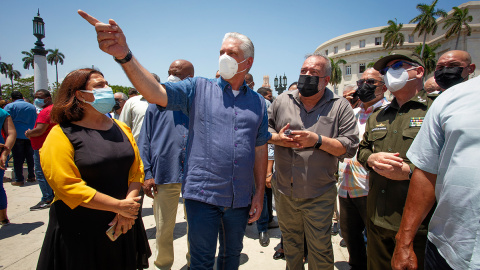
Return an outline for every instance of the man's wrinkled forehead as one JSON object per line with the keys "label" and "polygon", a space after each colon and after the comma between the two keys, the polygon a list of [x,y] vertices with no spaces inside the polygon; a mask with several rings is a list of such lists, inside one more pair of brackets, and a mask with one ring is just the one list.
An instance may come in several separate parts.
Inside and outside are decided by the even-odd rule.
{"label": "man's wrinkled forehead", "polygon": [[437,65],[447,66],[452,65],[450,66],[468,65],[471,63],[471,59],[467,53],[461,53],[457,51],[458,52],[448,52],[442,55],[439,60],[438,59]]}

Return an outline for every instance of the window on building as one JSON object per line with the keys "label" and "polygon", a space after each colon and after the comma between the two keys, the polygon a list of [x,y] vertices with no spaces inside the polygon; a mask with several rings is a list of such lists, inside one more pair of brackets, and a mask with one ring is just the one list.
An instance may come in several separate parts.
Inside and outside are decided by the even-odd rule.
{"label": "window on building", "polygon": [[381,45],[382,41],[381,39],[383,38],[379,37],[376,37],[375,40],[375,45]]}
{"label": "window on building", "polygon": [[346,65],[345,74],[346,75],[351,75],[351,65]]}
{"label": "window on building", "polygon": [[409,35],[408,38],[409,42],[408,40],[409,43],[414,43],[414,35]]}
{"label": "window on building", "polygon": [[335,46],[334,49],[334,54],[337,54],[338,52],[338,46]]}
{"label": "window on building", "polygon": [[345,50],[348,51],[351,49],[351,43],[349,42],[350,43],[346,43],[345,46]]}
{"label": "window on building", "polygon": [[365,63],[360,63],[359,66],[359,73],[363,73],[365,71],[366,67]]}
{"label": "window on building", "polygon": [[365,46],[365,40],[360,40],[359,42],[359,46],[360,48],[364,48]]}
{"label": "window on building", "polygon": [[328,50],[325,50],[325,55],[329,56],[328,55]]}

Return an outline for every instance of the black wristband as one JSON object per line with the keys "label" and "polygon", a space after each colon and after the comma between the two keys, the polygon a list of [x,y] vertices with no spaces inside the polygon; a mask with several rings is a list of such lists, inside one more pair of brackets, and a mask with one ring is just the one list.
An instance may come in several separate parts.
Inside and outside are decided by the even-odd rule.
{"label": "black wristband", "polygon": [[114,57],[114,59],[117,63],[122,64],[124,64],[128,62],[132,59],[133,56],[131,51],[129,49],[129,51],[125,57],[126,58],[120,59],[118,59]]}
{"label": "black wristband", "polygon": [[315,149],[319,149],[321,147],[322,143],[322,137],[319,133],[318,136],[318,140],[314,146]]}

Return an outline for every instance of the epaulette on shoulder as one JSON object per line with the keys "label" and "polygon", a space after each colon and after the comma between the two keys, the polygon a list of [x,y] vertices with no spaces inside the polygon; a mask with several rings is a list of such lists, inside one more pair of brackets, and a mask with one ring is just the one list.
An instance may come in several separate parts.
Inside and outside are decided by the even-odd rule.
{"label": "epaulette on shoulder", "polygon": [[385,104],[379,107],[377,107],[376,110],[375,108],[373,112],[376,112],[380,110],[386,109],[390,104],[390,103],[386,104]]}

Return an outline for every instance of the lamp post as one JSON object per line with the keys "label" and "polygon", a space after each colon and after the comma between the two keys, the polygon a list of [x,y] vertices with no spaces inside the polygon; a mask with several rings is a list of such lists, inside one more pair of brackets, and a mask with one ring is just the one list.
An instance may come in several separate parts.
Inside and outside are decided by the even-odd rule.
{"label": "lamp post", "polygon": [[286,89],[287,83],[287,78],[284,73],[284,75],[283,78],[280,74],[277,79],[277,75],[274,80],[274,85],[275,89],[278,93],[279,95],[283,93]]}
{"label": "lamp post", "polygon": [[33,35],[38,39],[34,44],[36,45],[32,50],[34,54],[34,92],[40,89],[48,90],[47,62],[46,59],[47,52],[44,47],[42,40],[45,36],[45,30],[44,26],[45,24],[42,18],[41,18],[38,10],[37,16],[34,17],[33,22]]}

